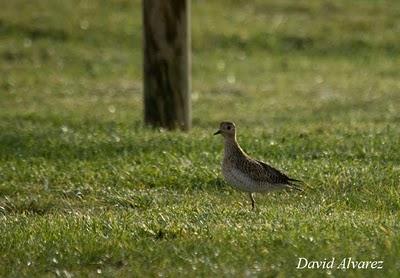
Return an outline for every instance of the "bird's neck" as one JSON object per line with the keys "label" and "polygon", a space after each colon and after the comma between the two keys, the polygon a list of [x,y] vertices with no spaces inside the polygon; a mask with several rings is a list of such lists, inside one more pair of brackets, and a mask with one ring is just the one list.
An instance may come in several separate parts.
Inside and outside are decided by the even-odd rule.
{"label": "bird's neck", "polygon": [[245,154],[243,150],[242,150],[235,137],[227,137],[225,138],[224,147],[224,158],[227,159],[234,157],[245,156]]}

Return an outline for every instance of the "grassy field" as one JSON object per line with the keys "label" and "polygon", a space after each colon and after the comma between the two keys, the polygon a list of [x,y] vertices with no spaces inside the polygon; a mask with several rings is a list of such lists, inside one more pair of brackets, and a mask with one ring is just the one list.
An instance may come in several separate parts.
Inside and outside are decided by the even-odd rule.
{"label": "grassy field", "polygon": [[[400,165],[400,3],[395,0],[320,1],[258,0],[192,1],[193,83],[193,130],[188,133],[153,130],[142,125],[141,12],[140,1],[116,0],[15,0],[1,2],[0,14],[0,277],[72,277],[101,275],[110,277],[177,276],[307,276],[396,277],[400,271],[400,191],[399,187]],[[306,182],[304,194],[281,192],[256,196],[258,211],[251,211],[247,196],[229,187],[221,178],[222,139],[212,136],[221,120],[234,120],[238,126],[239,141],[247,152]],[[384,260],[383,270],[296,269],[299,256],[315,260],[352,258],[356,260]]]}

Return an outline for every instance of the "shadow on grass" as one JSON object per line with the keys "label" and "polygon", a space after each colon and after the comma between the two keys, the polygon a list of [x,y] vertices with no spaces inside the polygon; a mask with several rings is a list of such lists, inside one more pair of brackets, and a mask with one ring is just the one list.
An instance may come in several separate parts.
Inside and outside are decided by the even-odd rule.
{"label": "shadow on grass", "polygon": [[237,34],[228,35],[224,34],[209,34],[208,36],[213,43],[196,47],[203,50],[209,45],[217,46],[217,48],[225,49],[256,50],[260,49],[275,52],[302,52],[306,54],[329,56],[351,56],[356,55],[371,56],[378,51],[392,56],[400,50],[396,41],[392,41],[384,43],[368,41],[362,38],[358,38],[344,39],[340,41],[333,41],[328,38],[320,38],[309,36],[305,36],[286,34],[276,34],[259,32],[252,35],[247,38],[243,38]]}
{"label": "shadow on grass", "polygon": [[36,158],[41,158],[53,160],[65,160],[69,159],[92,160],[122,156],[133,156],[138,153],[142,155],[157,152],[181,151],[190,146],[177,142],[182,139],[182,134],[178,133],[165,134],[158,131],[152,132],[150,128],[143,127],[140,122],[135,122],[130,126],[126,126],[122,127],[113,122],[103,122],[87,119],[76,122],[72,119],[69,120],[50,117],[46,119],[42,117],[32,116],[27,117],[25,116],[20,116],[4,119],[7,124],[0,126],[0,158],[13,159],[17,157],[25,159]]}

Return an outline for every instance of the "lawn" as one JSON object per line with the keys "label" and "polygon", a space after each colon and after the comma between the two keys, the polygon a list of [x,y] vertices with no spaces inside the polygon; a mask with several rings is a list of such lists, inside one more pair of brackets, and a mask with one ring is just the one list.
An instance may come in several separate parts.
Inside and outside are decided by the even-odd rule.
{"label": "lawn", "polygon": [[[400,70],[400,3],[395,0],[320,1],[258,0],[192,1],[192,79],[193,129],[187,133],[149,128],[143,125],[141,23],[141,2],[136,0],[15,0],[1,2],[0,17],[0,277],[78,277],[82,276],[133,277],[253,276],[308,277],[334,276],[369,277],[396,277],[400,271]],[[248,153],[273,165],[294,177],[305,181],[304,192],[277,192],[256,196],[257,210],[252,212],[247,195],[236,191],[223,181],[220,171],[223,147],[222,139],[212,135],[222,120],[234,120],[238,127],[238,141]],[[295,269],[300,257],[316,260],[340,260],[350,257],[355,260],[383,261],[383,269]]]}

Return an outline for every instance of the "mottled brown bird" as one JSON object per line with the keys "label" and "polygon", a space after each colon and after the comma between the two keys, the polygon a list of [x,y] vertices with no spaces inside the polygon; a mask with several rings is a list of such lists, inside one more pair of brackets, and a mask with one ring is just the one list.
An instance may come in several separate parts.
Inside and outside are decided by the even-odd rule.
{"label": "mottled brown bird", "polygon": [[222,122],[218,131],[214,133],[214,135],[221,134],[224,138],[224,156],[222,164],[222,172],[226,181],[236,188],[249,193],[253,210],[255,207],[255,202],[253,193],[258,192],[265,192],[287,188],[302,191],[296,183],[301,183],[301,181],[296,179],[291,178],[278,170],[263,162],[252,158],[243,151],[236,139],[236,125],[232,122]]}

